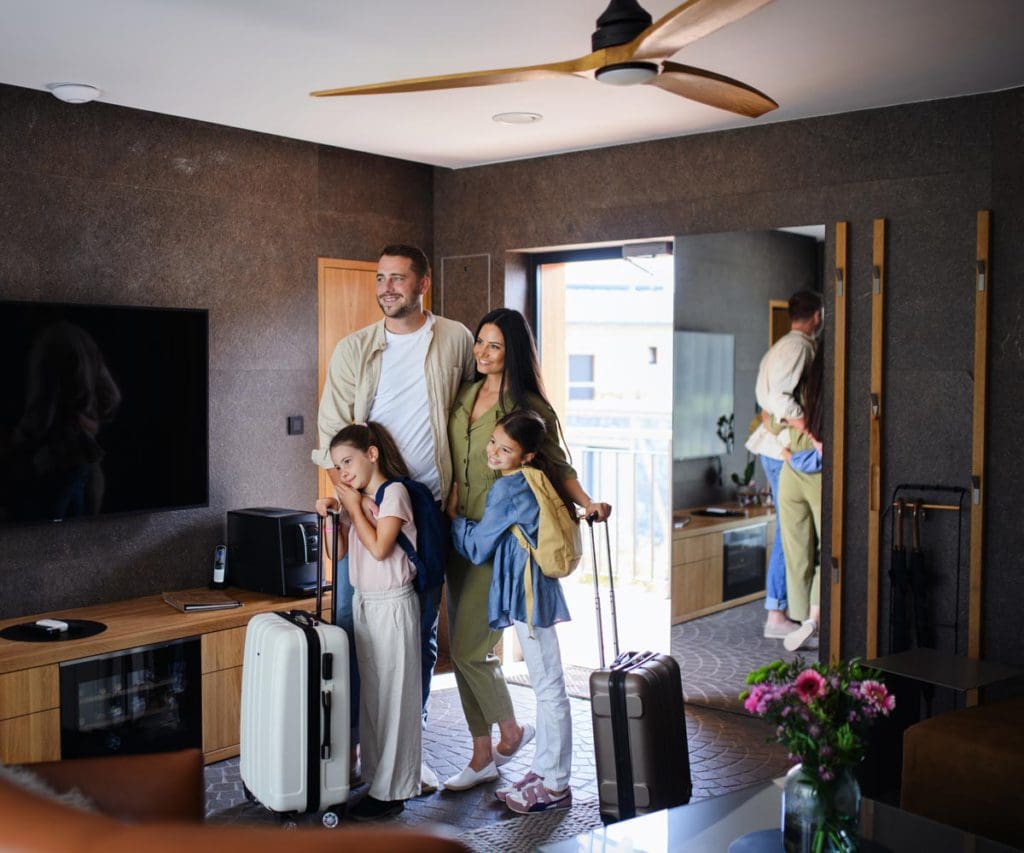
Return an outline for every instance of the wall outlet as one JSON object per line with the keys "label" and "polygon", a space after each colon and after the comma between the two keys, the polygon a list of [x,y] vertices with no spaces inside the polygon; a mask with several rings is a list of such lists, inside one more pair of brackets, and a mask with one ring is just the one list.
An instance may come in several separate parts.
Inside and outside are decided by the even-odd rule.
{"label": "wall outlet", "polygon": [[303,416],[299,415],[287,417],[287,435],[299,435],[303,434],[304,428],[304,421]]}

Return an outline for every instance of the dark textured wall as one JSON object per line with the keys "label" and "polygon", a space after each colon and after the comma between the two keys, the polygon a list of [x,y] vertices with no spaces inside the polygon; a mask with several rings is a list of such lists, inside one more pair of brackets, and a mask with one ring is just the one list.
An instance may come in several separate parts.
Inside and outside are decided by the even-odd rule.
{"label": "dark textured wall", "polygon": [[[743,473],[748,455],[744,446],[755,411],[754,387],[760,362],[769,344],[768,301],[774,299],[786,300],[796,290],[821,288],[817,241],[810,237],[778,231],[753,231],[676,237],[674,251],[675,262],[674,329],[726,333],[734,335],[734,381],[735,447],[731,454],[722,453],[722,486],[717,485],[717,472],[709,470],[709,460],[676,461],[673,465],[673,507],[691,508],[736,498],[731,475]],[[759,465],[755,474],[760,485],[767,484]]]}
{"label": "dark textured wall", "polygon": [[[429,167],[101,104],[73,107],[39,92],[0,85],[0,298],[204,308],[210,311],[210,508],[0,531],[0,618],[124,598],[205,583],[211,571],[213,547],[222,539],[225,510],[249,505],[312,506],[317,486],[309,452],[315,440],[317,353],[317,256],[372,260],[383,243],[401,240],[431,248],[432,171]],[[287,437],[284,418],[291,413],[305,416],[306,434]],[[139,477],[161,477],[159,459]]]}
{"label": "dark textured wall", "polygon": [[[834,264],[834,222],[850,221],[848,429],[845,478],[847,494],[843,653],[856,654],[864,651],[870,302],[871,228],[876,216],[888,220],[888,298],[883,495],[901,481],[966,485],[969,479],[975,220],[978,209],[992,208],[994,221],[989,438],[988,522],[985,536],[984,655],[1024,664],[1024,639],[1017,616],[1024,601],[1024,529],[1016,520],[1022,455],[1014,450],[1020,423],[1024,301],[1024,247],[1019,238],[1024,219],[1024,148],[1022,140],[1024,90],[1017,91],[839,115],[455,171],[435,172],[435,244],[439,255],[490,254],[494,280],[503,280],[505,252],[528,247],[760,229],[807,223],[828,223],[824,268]],[[952,573],[956,546],[932,554],[935,572]],[[825,472],[825,531],[830,525],[831,472]],[[831,275],[826,275],[826,299],[833,300]],[[933,542],[946,542],[946,531],[932,533]],[[831,556],[826,534],[824,565]]]}

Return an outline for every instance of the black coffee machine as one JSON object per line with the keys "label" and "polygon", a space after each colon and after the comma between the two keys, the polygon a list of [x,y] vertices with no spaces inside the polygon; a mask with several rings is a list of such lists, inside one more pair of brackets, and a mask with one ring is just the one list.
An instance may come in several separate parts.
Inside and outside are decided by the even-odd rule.
{"label": "black coffee machine", "polygon": [[317,577],[317,557],[320,546],[316,513],[270,507],[259,507],[227,511],[227,579],[231,585],[249,590],[283,596],[306,596],[315,593]]}

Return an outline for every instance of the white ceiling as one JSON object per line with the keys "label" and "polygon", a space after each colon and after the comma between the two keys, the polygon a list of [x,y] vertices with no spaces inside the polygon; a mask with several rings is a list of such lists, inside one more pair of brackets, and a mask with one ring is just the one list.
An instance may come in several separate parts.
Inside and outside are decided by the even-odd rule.
{"label": "white ceiling", "polygon": [[[0,82],[36,89],[55,82],[85,82],[100,87],[105,102],[438,165],[457,167],[1024,86],[1024,0],[779,0],[680,51],[674,60],[744,80],[777,100],[781,108],[755,121],[680,99],[649,85],[624,89],[575,78],[431,93],[324,99],[308,98],[310,90],[412,77],[567,60],[590,52],[590,34],[607,0],[378,0],[359,4],[342,0],[0,0]],[[493,113],[532,110],[545,118],[533,125],[504,126],[491,121]],[[641,0],[655,20],[678,4],[675,0]]]}

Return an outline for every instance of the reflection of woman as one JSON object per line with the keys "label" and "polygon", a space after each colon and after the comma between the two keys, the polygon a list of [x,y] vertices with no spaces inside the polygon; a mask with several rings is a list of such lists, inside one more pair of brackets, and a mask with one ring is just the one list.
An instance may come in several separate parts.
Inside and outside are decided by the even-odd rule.
{"label": "reflection of woman", "polygon": [[34,341],[29,355],[25,410],[12,435],[12,480],[20,490],[19,511],[24,520],[62,518],[99,512],[104,491],[103,473],[100,463],[104,453],[96,437],[102,424],[112,419],[120,403],[120,392],[109,372],[95,340],[79,326],[64,321],[44,328]]}
{"label": "reflection of woman", "polygon": [[[483,316],[475,337],[476,380],[462,387],[449,419],[449,436],[454,466],[454,483],[448,511],[478,522],[482,517],[489,489],[502,474],[487,467],[486,446],[498,420],[513,409],[528,408],[540,414],[548,425],[543,454],[555,462],[570,498],[602,520],[612,511],[609,505],[592,501],[580,485],[559,442],[558,420],[544,394],[533,337],[522,315],[511,309],[498,309]],[[533,736],[532,726],[519,726],[497,657],[491,652],[502,635],[488,626],[487,605],[492,572],[491,563],[474,566],[454,552],[448,565],[447,580],[451,655],[462,705],[473,741],[473,755],[467,768],[444,783],[448,789],[462,790],[497,778],[497,769]],[[501,736],[496,748],[492,748],[491,728],[497,722]]]}
{"label": "reflection of woman", "polygon": [[820,616],[820,564],[819,555],[820,537],[823,404],[821,392],[824,374],[823,346],[819,345],[802,387],[800,396],[805,415],[805,429],[789,428],[790,447],[783,452],[785,463],[779,477],[779,504],[790,617],[802,623],[784,638],[784,645],[787,650],[794,651],[812,642],[817,635]]}

